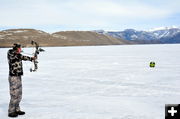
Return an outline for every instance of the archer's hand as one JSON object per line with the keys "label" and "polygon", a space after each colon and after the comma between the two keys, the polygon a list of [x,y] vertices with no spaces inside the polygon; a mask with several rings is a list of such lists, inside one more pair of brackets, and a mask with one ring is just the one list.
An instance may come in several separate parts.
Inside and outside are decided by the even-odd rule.
{"label": "archer's hand", "polygon": [[32,57],[31,56],[32,60],[36,60],[38,58],[36,57]]}

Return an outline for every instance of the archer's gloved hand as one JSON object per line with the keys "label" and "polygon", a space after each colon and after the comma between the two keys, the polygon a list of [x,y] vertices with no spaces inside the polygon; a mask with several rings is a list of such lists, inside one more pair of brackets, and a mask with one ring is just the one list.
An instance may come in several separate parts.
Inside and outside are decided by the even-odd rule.
{"label": "archer's gloved hand", "polygon": [[38,58],[36,57],[31,57],[32,60],[36,60]]}

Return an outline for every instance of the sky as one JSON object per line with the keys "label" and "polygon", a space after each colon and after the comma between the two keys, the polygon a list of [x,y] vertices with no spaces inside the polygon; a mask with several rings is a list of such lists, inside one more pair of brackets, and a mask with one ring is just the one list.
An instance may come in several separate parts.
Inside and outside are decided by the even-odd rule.
{"label": "sky", "polygon": [[117,31],[121,31],[125,29],[148,30],[154,28],[161,27],[180,26],[180,0],[119,0],[0,0],[0,30],[15,28],[32,28],[42,30],[47,32],[51,32],[73,30],[98,30]]}

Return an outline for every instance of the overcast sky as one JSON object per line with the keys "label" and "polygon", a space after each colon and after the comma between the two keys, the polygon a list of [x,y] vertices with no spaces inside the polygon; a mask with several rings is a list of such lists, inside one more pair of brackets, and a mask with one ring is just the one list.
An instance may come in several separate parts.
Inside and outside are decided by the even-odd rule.
{"label": "overcast sky", "polygon": [[101,29],[108,30],[118,31],[131,28],[139,30],[147,30],[153,28],[165,26],[180,26],[180,0],[0,0],[0,30],[4,29],[15,28],[33,28],[49,32],[71,30],[97,30]]}

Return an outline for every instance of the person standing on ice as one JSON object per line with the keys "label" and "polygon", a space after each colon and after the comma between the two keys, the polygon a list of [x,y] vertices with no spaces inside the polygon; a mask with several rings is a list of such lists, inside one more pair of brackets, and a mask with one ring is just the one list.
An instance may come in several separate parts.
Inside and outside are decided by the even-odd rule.
{"label": "person standing on ice", "polygon": [[19,44],[14,44],[13,48],[8,51],[7,55],[9,66],[9,78],[10,94],[10,100],[8,112],[8,116],[11,117],[17,117],[19,115],[24,115],[25,113],[25,112],[20,110],[20,106],[19,105],[22,98],[22,86],[21,77],[23,74],[22,60],[27,61],[31,61],[35,60],[35,57],[33,57],[23,56],[21,53],[21,45]]}

